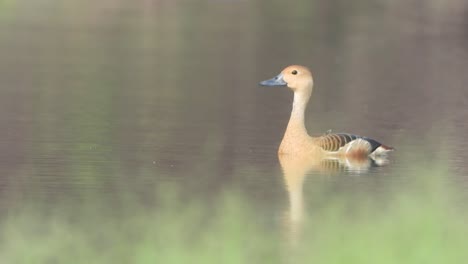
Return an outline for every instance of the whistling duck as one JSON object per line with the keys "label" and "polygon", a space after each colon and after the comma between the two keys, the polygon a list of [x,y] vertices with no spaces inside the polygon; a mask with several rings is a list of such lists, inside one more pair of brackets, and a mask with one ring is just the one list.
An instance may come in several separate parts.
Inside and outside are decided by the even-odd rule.
{"label": "whistling duck", "polygon": [[304,120],[305,110],[313,89],[313,79],[310,70],[303,66],[293,65],[287,67],[279,74],[271,79],[260,82],[261,86],[288,86],[294,93],[294,100],[290,119],[278,151],[279,154],[299,154],[310,153],[321,154],[329,156],[372,156],[381,155],[393,150],[393,148],[382,144],[373,139],[352,134],[344,133],[334,133],[328,132],[320,137],[313,137],[309,136],[305,127]]}

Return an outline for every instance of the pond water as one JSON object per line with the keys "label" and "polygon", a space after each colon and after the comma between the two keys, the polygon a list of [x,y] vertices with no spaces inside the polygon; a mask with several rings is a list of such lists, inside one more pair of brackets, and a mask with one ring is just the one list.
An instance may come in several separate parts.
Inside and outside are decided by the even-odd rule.
{"label": "pond water", "polygon": [[[285,211],[291,213],[291,218],[300,217],[303,196],[312,197],[318,202],[308,206],[326,206],[326,197],[342,192],[352,200],[355,193],[367,193],[373,198],[406,185],[412,174],[411,164],[418,161],[428,167],[435,164],[447,164],[454,173],[453,182],[468,190],[467,140],[468,128],[468,4],[464,1],[449,1],[443,5],[436,1],[298,1],[294,4],[282,1],[205,0],[189,1],[85,1],[65,2],[45,0],[32,2],[8,1],[0,4],[0,73],[0,206],[2,211],[27,205],[31,201],[52,208],[57,201],[79,199],[91,191],[98,194],[95,199],[109,200],[108,205],[123,192],[145,197],[167,183],[180,188],[185,199],[213,200],[228,189],[238,191],[262,214],[271,216],[272,222],[280,221]],[[334,163],[311,167],[280,160],[276,153],[290,115],[292,94],[287,88],[259,87],[258,82],[273,76],[290,63],[309,66],[314,74],[315,89],[306,114],[306,124],[310,134],[321,134],[329,129],[372,137],[396,148],[385,166],[356,165],[358,170]]]}

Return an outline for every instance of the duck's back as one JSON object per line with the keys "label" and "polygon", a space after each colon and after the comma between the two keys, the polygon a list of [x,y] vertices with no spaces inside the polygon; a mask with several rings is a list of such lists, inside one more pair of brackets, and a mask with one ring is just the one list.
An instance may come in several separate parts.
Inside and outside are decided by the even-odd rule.
{"label": "duck's back", "polygon": [[382,144],[379,142],[373,139],[352,134],[346,133],[328,133],[318,137],[314,137],[315,144],[323,149],[324,151],[332,153],[353,154],[359,154],[368,155],[373,154],[378,155],[383,154],[389,151],[393,150],[393,148]]}

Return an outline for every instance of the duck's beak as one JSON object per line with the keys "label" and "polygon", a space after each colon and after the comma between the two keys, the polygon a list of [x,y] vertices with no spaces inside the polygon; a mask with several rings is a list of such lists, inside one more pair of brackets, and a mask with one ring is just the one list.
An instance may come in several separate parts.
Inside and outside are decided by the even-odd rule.
{"label": "duck's beak", "polygon": [[286,86],[287,84],[283,79],[283,74],[280,73],[280,74],[271,79],[270,79],[260,82],[260,85],[265,86]]}

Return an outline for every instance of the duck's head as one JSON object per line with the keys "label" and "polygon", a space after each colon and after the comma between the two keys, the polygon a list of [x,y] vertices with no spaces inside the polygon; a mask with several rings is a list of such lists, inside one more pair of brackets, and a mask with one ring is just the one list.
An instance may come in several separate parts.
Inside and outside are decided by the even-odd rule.
{"label": "duck's head", "polygon": [[273,78],[260,82],[260,85],[265,86],[287,86],[295,92],[306,91],[311,91],[313,83],[312,75],[310,71],[307,67],[296,65],[292,65],[287,67],[279,74]]}

